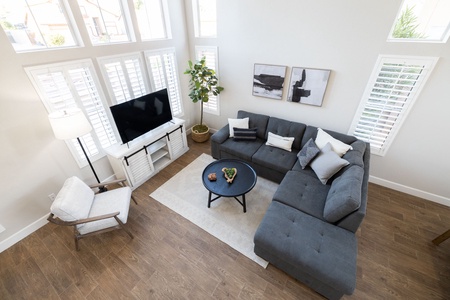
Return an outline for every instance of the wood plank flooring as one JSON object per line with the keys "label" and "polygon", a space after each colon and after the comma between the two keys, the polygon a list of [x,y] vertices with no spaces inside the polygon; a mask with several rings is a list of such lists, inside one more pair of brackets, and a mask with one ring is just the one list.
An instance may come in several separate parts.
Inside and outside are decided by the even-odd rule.
{"label": "wood plank flooring", "polygon": [[[132,241],[124,232],[119,230],[80,240],[81,251],[75,252],[72,237],[72,229],[48,224],[26,238],[0,254],[0,299],[323,299],[320,295],[271,265],[264,269],[236,251],[149,197],[148,195],[201,154],[210,152],[208,143],[198,144],[190,142],[190,151],[133,192],[140,205],[131,204],[128,225],[135,237]],[[450,239],[437,246],[430,241],[450,228],[450,208],[376,185],[370,183],[367,215],[357,235],[359,240],[357,271],[357,285],[355,293],[344,299],[450,299]]]}

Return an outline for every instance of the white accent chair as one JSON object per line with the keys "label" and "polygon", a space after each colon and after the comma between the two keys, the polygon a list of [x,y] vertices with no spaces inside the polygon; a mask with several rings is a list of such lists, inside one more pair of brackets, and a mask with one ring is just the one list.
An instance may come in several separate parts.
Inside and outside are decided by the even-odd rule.
{"label": "white accent chair", "polygon": [[[84,237],[117,229],[122,229],[132,238],[134,237],[124,225],[127,221],[131,197],[136,202],[132,195],[130,187],[126,186],[95,194],[92,188],[99,187],[99,185],[89,186],[87,185],[77,177],[74,176],[67,179],[51,206],[48,221],[59,225],[68,226],[74,226],[75,249],[79,251],[78,240]],[[111,182],[101,183],[101,187],[113,183],[122,183],[126,180],[116,180]]]}

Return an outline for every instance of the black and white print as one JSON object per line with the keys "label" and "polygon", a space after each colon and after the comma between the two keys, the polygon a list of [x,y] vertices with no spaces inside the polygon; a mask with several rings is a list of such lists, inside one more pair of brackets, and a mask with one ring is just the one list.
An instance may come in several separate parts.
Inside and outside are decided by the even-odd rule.
{"label": "black and white print", "polygon": [[255,64],[254,67],[253,90],[253,95],[258,96],[270,98],[280,100],[282,99],[283,87],[285,79],[287,66],[280,66],[259,64]]}
{"label": "black and white print", "polygon": [[299,103],[312,105],[317,106],[321,106],[322,104],[328,80],[331,70],[315,69],[309,69],[305,68],[293,67],[290,82],[289,88],[288,101]]}

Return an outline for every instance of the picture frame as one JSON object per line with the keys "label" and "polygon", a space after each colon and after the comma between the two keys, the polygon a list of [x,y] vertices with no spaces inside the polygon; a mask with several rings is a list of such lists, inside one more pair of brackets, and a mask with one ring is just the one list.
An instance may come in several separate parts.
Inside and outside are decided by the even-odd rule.
{"label": "picture frame", "polygon": [[255,63],[254,68],[253,80],[253,84],[252,95],[257,96],[264,97],[278,100],[282,100],[284,84],[286,76],[287,66],[272,65],[260,64]]}
{"label": "picture frame", "polygon": [[288,101],[298,103],[316,106],[322,106],[323,100],[331,71],[327,69],[316,69],[297,67],[293,67],[291,73],[289,86]]}

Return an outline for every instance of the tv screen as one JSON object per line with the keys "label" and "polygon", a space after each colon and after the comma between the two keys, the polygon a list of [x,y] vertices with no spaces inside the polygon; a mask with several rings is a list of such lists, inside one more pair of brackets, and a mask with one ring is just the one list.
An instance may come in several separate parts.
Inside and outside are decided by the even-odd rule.
{"label": "tv screen", "polygon": [[110,107],[111,112],[123,143],[127,143],[155,128],[172,120],[172,116],[167,89],[164,89],[151,93],[129,101],[119,104]]}

